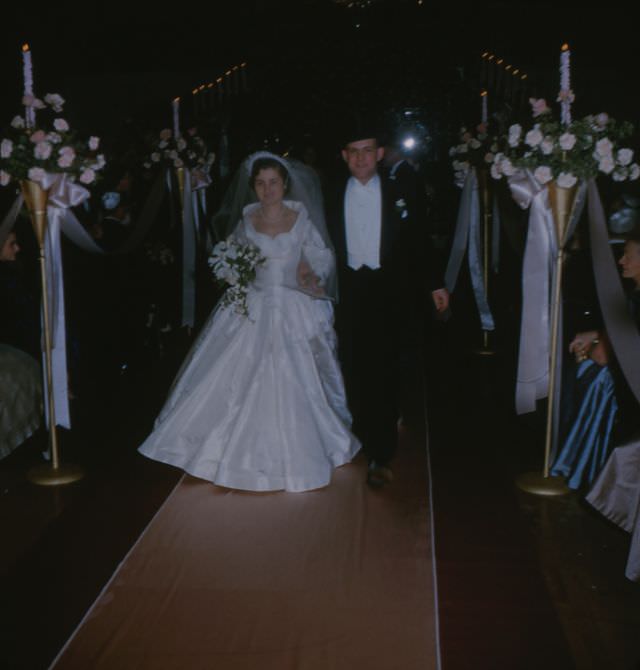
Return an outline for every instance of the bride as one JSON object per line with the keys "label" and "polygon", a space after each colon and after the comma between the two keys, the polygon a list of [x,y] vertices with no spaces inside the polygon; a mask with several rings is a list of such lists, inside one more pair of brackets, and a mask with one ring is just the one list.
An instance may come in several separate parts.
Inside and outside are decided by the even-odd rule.
{"label": "bride", "polygon": [[247,158],[237,173],[216,218],[217,230],[224,226],[236,242],[255,244],[264,258],[247,293],[247,316],[221,301],[208,320],[182,366],[151,434],[138,450],[147,457],[183,468],[187,473],[225,487],[256,491],[303,491],[327,486],[333,469],[350,461],[361,446],[350,430],[351,416],[347,407],[342,376],[337,362],[332,300],[336,294],[335,262],[324,220],[320,187],[316,176],[301,163],[262,151]]}

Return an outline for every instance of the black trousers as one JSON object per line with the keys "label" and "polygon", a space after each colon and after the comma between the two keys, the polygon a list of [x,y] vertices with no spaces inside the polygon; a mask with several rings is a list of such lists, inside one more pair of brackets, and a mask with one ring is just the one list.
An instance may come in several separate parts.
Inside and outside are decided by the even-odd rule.
{"label": "black trousers", "polygon": [[367,458],[386,465],[395,453],[397,442],[397,425],[399,417],[398,394],[408,342],[413,335],[404,318],[403,296],[392,288],[383,270],[374,270],[364,267],[356,271],[348,269],[341,277],[340,300],[336,314],[340,358],[346,385],[348,403],[354,419],[353,430],[362,443]]}

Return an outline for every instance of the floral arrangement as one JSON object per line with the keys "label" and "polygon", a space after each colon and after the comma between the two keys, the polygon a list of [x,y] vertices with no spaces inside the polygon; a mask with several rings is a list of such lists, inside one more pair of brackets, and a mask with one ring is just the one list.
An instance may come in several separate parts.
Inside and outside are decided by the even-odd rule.
{"label": "floral arrangement", "polygon": [[452,159],[452,165],[454,172],[454,182],[459,188],[463,187],[467,175],[471,168],[488,168],[493,163],[495,154],[498,150],[497,139],[488,133],[488,125],[484,123],[479,123],[474,132],[464,127],[460,128],[458,144],[450,148],[449,154]]}
{"label": "floral arrangement", "polygon": [[155,165],[163,164],[176,168],[181,168],[185,167],[208,176],[215,159],[215,153],[209,152],[203,139],[197,135],[197,129],[190,128],[185,136],[175,134],[171,129],[165,128],[159,134],[157,141],[153,144],[151,152],[144,162],[144,167],[149,170]]}
{"label": "floral arrangement", "polygon": [[65,101],[59,94],[46,94],[43,100],[30,96],[24,96],[22,102],[28,108],[42,110],[37,119],[45,118],[50,121],[45,124],[40,124],[29,127],[22,116],[15,116],[0,140],[0,184],[4,186],[12,181],[29,180],[42,183],[47,173],[63,173],[85,185],[93,184],[106,163],[104,155],[99,152],[100,138],[93,136],[86,141],[79,138],[61,115]]}
{"label": "floral arrangement", "polygon": [[491,174],[495,179],[512,176],[519,170],[529,170],[541,185],[555,179],[559,187],[570,188],[581,179],[587,179],[603,174],[610,176],[616,181],[634,180],[640,178],[640,167],[634,160],[634,153],[632,149],[622,146],[622,142],[633,133],[633,125],[627,122],[617,122],[604,113],[562,123],[554,118],[545,100],[532,98],[530,101],[535,122],[529,130],[525,131],[520,124],[514,124],[509,127],[507,136],[500,139],[501,150],[492,157]]}
{"label": "floral arrangement", "polygon": [[241,244],[232,238],[216,244],[208,261],[214,275],[219,282],[228,287],[223,296],[221,302],[223,306],[233,308],[236,313],[248,316],[247,296],[249,284],[255,279],[257,267],[267,260],[261,255],[259,248],[251,244]]}

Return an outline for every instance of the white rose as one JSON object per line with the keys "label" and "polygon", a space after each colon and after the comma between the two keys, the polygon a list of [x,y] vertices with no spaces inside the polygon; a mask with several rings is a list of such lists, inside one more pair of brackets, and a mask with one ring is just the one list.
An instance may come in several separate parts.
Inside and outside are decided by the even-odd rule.
{"label": "white rose", "polygon": [[83,170],[79,178],[80,182],[84,184],[90,184],[94,181],[96,177],[95,172],[90,168],[86,168],[88,169]]}
{"label": "white rose", "polygon": [[474,138],[470,140],[469,144],[472,149],[477,149],[481,146],[481,142],[478,140]]}
{"label": "white rose", "polygon": [[158,148],[163,149],[167,147],[168,146],[168,142],[164,140],[161,140],[158,144]]}
{"label": "white rose", "polygon": [[61,136],[57,133],[56,132],[52,132],[48,134],[47,133],[46,140],[54,144],[59,144],[62,140]]}
{"label": "white rose", "polygon": [[566,151],[570,151],[574,147],[576,143],[576,136],[571,133],[565,132],[559,138],[559,144],[561,149]]}
{"label": "white rose", "polygon": [[[512,139],[516,140],[516,144],[521,135],[522,131],[522,127],[518,124],[514,124],[509,127],[508,133],[510,142],[510,145]],[[511,145],[514,146],[516,145]]]}
{"label": "white rose", "polygon": [[53,108],[56,113],[58,113],[61,111],[65,101],[59,94],[45,94],[44,101]]}
{"label": "white rose", "polygon": [[624,167],[619,167],[614,170],[612,176],[613,180],[617,182],[625,181],[627,179],[628,173],[627,169]]}
{"label": "white rose", "polygon": [[98,154],[96,158],[96,163],[97,169],[102,169],[106,164],[106,160],[104,154]]}
{"label": "white rose", "polygon": [[15,116],[11,122],[12,127],[17,129],[21,129],[25,127],[25,121],[23,117],[19,116]]}
{"label": "white rose", "polygon": [[491,166],[490,172],[492,177],[495,179],[499,179],[503,176],[500,170],[500,166],[498,162],[494,160],[494,162]]}
{"label": "white rose", "polygon": [[484,157],[484,161],[489,164],[492,164],[494,160],[496,154],[489,152],[487,153],[486,153]]}
{"label": "white rose", "polygon": [[147,162],[146,161],[143,165],[145,169],[150,169],[151,167],[151,163]]}
{"label": "white rose", "polygon": [[55,129],[60,132],[65,132],[69,130],[69,126],[65,119],[60,118],[56,118],[53,123]]}
{"label": "white rose", "polygon": [[160,153],[156,152],[155,152],[150,155],[150,157],[151,161],[155,163],[159,162],[161,158],[161,157]]}
{"label": "white rose", "polygon": [[52,152],[52,146],[48,141],[43,141],[36,144],[34,150],[34,154],[37,159],[44,160],[48,159]]}
{"label": "white rose", "polygon": [[99,138],[95,136],[91,136],[89,139],[88,144],[89,148],[92,152],[97,150],[99,146],[100,140]]}
{"label": "white rose", "polygon": [[622,166],[629,166],[633,158],[633,150],[626,148],[622,148],[617,153],[617,162]]}
{"label": "white rose", "polygon": [[184,163],[180,158],[176,158],[173,162],[174,167],[176,168],[180,168],[184,167]]}
{"label": "white rose", "polygon": [[558,176],[557,181],[558,186],[562,188],[570,188],[574,186],[577,182],[577,177],[570,173],[561,172]]}
{"label": "white rose", "polygon": [[457,147],[451,147],[448,152],[450,157],[452,157],[456,155],[457,151]]}
{"label": "white rose", "polygon": [[640,166],[637,165],[639,164],[633,163],[629,168],[629,179],[631,180],[635,180],[639,178],[640,176]]}
{"label": "white rose", "polygon": [[10,182],[11,178],[9,174],[3,170],[0,170],[0,185],[5,186]]}
{"label": "white rose", "polygon": [[497,153],[499,148],[497,143],[492,143],[490,147],[490,149],[493,153]]}
{"label": "white rose", "polygon": [[503,174],[508,177],[516,173],[516,169],[508,158],[504,158],[501,162],[500,168]]}
{"label": "white rose", "polygon": [[551,168],[547,166],[538,166],[534,172],[534,176],[539,183],[544,185],[553,179],[553,174]]}
{"label": "white rose", "polygon": [[28,170],[28,179],[35,182],[41,182],[45,177],[45,172],[42,168],[34,167]]}
{"label": "white rose", "polygon": [[613,171],[615,167],[615,163],[611,155],[606,155],[599,158],[598,169],[605,174],[609,174]]}
{"label": "white rose", "polygon": [[187,147],[186,142],[183,138],[179,138],[176,143],[176,144],[178,151],[182,151]]}
{"label": "white rose", "polygon": [[167,152],[168,157],[172,160],[176,160],[178,158],[178,154],[177,151],[173,150],[171,150]]}
{"label": "white rose", "polygon": [[58,166],[62,168],[66,168],[70,167],[73,163],[76,155],[72,152],[65,152],[60,155],[57,162]]}
{"label": "white rose", "polygon": [[541,142],[543,140],[543,136],[541,132],[538,128],[534,128],[528,132],[525,137],[525,141],[529,146],[534,147],[538,146]]}
{"label": "white rose", "polygon": [[540,150],[544,155],[548,155],[552,153],[554,146],[553,138],[546,136],[540,144]]}
{"label": "white rose", "polygon": [[609,120],[609,118],[608,114],[604,113],[599,113],[595,118],[595,122],[599,128],[604,128],[607,124]]}
{"label": "white rose", "polygon": [[468,150],[468,145],[465,143],[464,143],[457,146],[457,152],[460,153],[466,153]]}
{"label": "white rose", "polygon": [[595,153],[600,157],[609,156],[612,154],[613,146],[612,142],[608,138],[604,138],[596,142],[595,149]]}
{"label": "white rose", "polygon": [[0,157],[5,159],[10,157],[13,151],[13,142],[8,139],[3,139],[0,145]]}

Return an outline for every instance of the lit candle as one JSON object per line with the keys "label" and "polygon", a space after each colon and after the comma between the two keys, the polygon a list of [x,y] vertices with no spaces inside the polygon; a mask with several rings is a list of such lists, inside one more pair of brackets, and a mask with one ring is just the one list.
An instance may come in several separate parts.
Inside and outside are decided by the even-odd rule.
{"label": "lit candle", "polygon": [[176,97],[172,102],[173,112],[173,126],[174,136],[176,139],[180,137],[179,122],[179,114],[180,98]]}
{"label": "lit candle", "polygon": [[481,120],[483,124],[487,124],[488,120],[488,93],[485,89],[481,93],[482,111],[482,115]]}
{"label": "lit candle", "polygon": [[571,104],[570,71],[570,52],[568,44],[562,44],[560,63],[560,92],[559,97],[561,104],[561,122],[566,125],[571,124],[571,113],[570,108]]}
{"label": "lit candle", "polygon": [[[22,46],[23,67],[24,89],[23,95],[33,97],[33,78],[31,52],[27,43]],[[25,107],[25,118],[26,126],[30,128],[35,126],[35,109],[31,104]]]}

